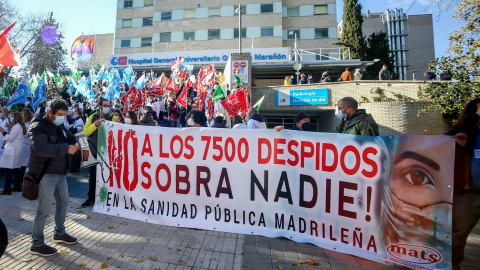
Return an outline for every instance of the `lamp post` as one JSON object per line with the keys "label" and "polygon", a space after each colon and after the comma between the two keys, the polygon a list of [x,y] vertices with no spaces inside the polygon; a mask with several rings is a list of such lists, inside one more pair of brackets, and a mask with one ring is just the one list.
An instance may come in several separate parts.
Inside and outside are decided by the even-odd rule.
{"label": "lamp post", "polygon": [[241,15],[241,4],[239,4],[237,10],[236,8],[235,13],[239,15],[239,28],[238,32],[239,36],[239,53],[242,53],[242,32]]}

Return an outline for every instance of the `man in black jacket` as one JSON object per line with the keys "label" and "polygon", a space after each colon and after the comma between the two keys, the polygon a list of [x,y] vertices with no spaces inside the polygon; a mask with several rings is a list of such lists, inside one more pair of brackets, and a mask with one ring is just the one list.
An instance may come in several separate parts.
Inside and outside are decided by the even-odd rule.
{"label": "man in black jacket", "polygon": [[52,198],[55,197],[56,204],[55,219],[55,227],[53,239],[54,242],[62,242],[68,244],[75,244],[78,240],[66,233],[64,224],[66,216],[69,199],[66,177],[70,167],[70,155],[78,151],[75,138],[70,132],[66,130],[63,124],[68,108],[66,103],[60,99],[56,99],[51,102],[45,115],[35,117],[28,131],[28,135],[31,143],[29,173],[36,176],[40,175],[45,165],[46,165],[45,173],[39,185],[38,203],[39,203],[33,225],[31,253],[43,256],[49,256],[55,254],[57,250],[45,244],[43,231],[45,226],[46,220],[51,211],[52,203]]}

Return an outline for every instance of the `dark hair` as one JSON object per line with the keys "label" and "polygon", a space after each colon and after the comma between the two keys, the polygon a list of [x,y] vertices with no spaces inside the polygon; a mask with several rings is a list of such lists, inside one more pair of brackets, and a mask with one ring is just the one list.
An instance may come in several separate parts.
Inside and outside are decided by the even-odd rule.
{"label": "dark hair", "polygon": [[103,102],[105,101],[110,102],[108,100],[104,98],[100,98],[99,101],[98,105],[101,106],[103,106]]}
{"label": "dark hair", "polygon": [[477,128],[478,115],[476,114],[477,110],[477,106],[480,102],[480,98],[476,98],[468,102],[463,111],[461,112],[457,122],[455,125],[456,129],[457,128],[461,131],[466,133],[467,134],[469,138],[474,136],[476,132]]}
{"label": "dark hair", "polygon": [[223,116],[216,116],[214,120],[214,123],[213,127],[216,128],[226,128],[226,125],[225,127]]}
{"label": "dark hair", "polygon": [[351,67],[347,67],[346,69],[347,71],[351,71]]}
{"label": "dark hair", "polygon": [[119,109],[115,109],[114,111],[113,109],[113,113],[118,113],[120,118],[120,122],[123,123],[125,123],[124,120],[122,113]]}
{"label": "dark hair", "polygon": [[52,114],[56,114],[58,111],[59,110],[63,110],[68,111],[68,107],[65,101],[61,99],[53,99],[50,103],[48,107],[48,110],[52,112]]}
{"label": "dark hair", "polygon": [[345,97],[341,99],[340,99],[339,103],[342,103],[342,105],[350,107],[355,110],[359,109],[358,108],[358,103],[354,98],[350,97]]}
{"label": "dark hair", "polygon": [[131,124],[134,125],[140,125],[140,124],[137,117],[136,113],[133,111],[129,111],[127,112],[129,116],[129,117],[131,120]]}
{"label": "dark hair", "polygon": [[194,111],[191,116],[193,119],[194,123],[200,124],[202,126],[207,126],[207,119],[205,115],[206,114],[201,111]]}
{"label": "dark hair", "polygon": [[233,116],[232,126],[233,124],[233,126],[240,123],[243,123],[242,118],[240,115],[237,114]]}

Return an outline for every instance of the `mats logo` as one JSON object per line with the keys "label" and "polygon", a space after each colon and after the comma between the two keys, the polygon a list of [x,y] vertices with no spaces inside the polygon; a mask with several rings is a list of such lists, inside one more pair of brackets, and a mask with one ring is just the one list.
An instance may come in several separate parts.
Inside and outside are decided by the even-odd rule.
{"label": "mats logo", "polygon": [[405,244],[392,244],[387,247],[387,251],[389,255],[399,260],[404,261],[410,262],[416,264],[431,264],[440,262],[442,259],[441,253],[435,249],[428,247],[419,245]]}

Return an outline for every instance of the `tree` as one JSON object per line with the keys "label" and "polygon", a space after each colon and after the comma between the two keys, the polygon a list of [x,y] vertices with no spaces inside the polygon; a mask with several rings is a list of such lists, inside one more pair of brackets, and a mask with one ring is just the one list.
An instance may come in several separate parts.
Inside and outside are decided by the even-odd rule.
{"label": "tree", "polygon": [[381,59],[365,69],[362,79],[367,80],[378,80],[378,75],[384,64],[386,65],[391,72],[392,79],[397,79],[398,75],[393,72],[394,61],[394,57],[390,53],[389,44],[389,40],[386,32],[374,32],[368,37],[367,42],[366,50],[365,59],[371,61],[377,59]]}
{"label": "tree", "polygon": [[350,48],[351,57],[355,59],[364,59],[365,53],[365,42],[362,31],[363,17],[361,12],[362,8],[361,4],[358,3],[358,0],[344,0],[343,12],[342,21],[342,36],[340,40],[334,44],[344,46]]}
{"label": "tree", "polygon": [[67,53],[67,50],[63,46],[63,36],[61,36],[58,42],[51,45],[44,43],[41,37],[41,31],[44,27],[49,26],[59,27],[59,25],[53,17],[53,11],[48,18],[43,22],[42,28],[38,30],[38,34],[33,46],[34,48],[28,58],[28,64],[27,66],[31,67],[30,72],[34,74],[39,73],[40,74],[47,70],[56,71],[65,67],[65,62],[64,57]]}

